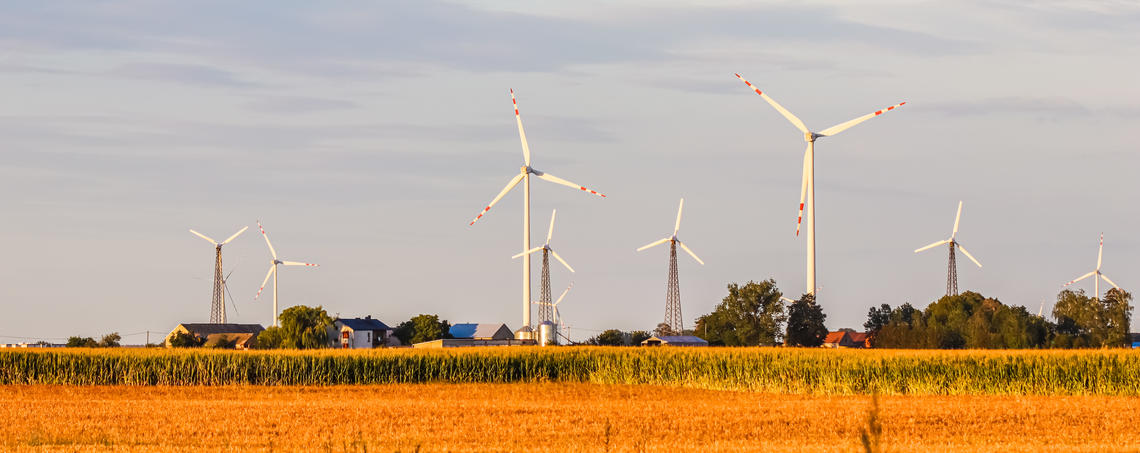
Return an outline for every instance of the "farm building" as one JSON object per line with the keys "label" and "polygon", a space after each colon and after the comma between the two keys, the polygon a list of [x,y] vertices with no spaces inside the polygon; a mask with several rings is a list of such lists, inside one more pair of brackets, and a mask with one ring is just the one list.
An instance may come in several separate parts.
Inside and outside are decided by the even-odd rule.
{"label": "farm building", "polygon": [[1131,344],[1132,348],[1140,348],[1140,333],[1131,333]]}
{"label": "farm building", "polygon": [[166,336],[165,347],[171,347],[170,341],[174,335],[180,333],[193,335],[200,339],[204,339],[206,346],[216,345],[221,341],[234,341],[236,349],[249,349],[256,346],[256,337],[265,329],[259,324],[207,323],[184,323],[179,325]]}
{"label": "farm building", "polygon": [[703,347],[708,346],[708,341],[695,336],[681,335],[683,336],[653,336],[645,340],[640,344],[643,346],[663,346],[686,347]]}
{"label": "farm building", "polygon": [[393,330],[382,322],[369,316],[362,318],[351,318],[345,319],[339,318],[334,321],[329,337],[331,346],[347,349],[374,348],[389,345],[390,340],[398,341],[392,336]]}
{"label": "farm building", "polygon": [[487,340],[510,340],[516,338],[511,329],[504,324],[484,323],[464,323],[462,324],[456,324],[450,327],[449,334],[456,339]]}
{"label": "farm building", "polygon": [[869,334],[860,332],[840,331],[836,331],[828,334],[824,340],[822,346],[832,348],[865,348],[869,347]]}
{"label": "farm building", "polygon": [[520,340],[512,338],[506,339],[473,339],[467,338],[445,339],[416,343],[412,345],[415,348],[443,348],[466,347],[514,346],[534,346],[538,343],[532,339],[524,339]]}

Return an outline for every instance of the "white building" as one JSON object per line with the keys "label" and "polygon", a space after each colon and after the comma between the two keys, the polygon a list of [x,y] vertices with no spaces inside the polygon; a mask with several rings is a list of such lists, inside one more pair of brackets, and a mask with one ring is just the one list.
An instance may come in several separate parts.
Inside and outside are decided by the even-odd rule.
{"label": "white building", "polygon": [[389,339],[394,339],[392,329],[382,322],[369,316],[362,318],[336,319],[333,326],[334,334],[329,336],[334,347],[349,349],[374,348],[388,345]]}

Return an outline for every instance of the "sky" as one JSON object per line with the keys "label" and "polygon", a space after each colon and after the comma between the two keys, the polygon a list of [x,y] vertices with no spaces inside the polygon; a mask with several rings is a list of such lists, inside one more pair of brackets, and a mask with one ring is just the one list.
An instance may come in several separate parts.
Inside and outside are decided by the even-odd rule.
{"label": "sky", "polygon": [[[679,197],[686,200],[680,236],[707,264],[679,257],[684,325],[713,310],[730,284],[771,279],[792,299],[805,292],[805,241],[794,234],[804,145],[802,134],[732,75],[739,72],[817,130],[899,102],[907,105],[816,144],[817,285],[829,328],[861,327],[869,307],[883,303],[925,306],[945,293],[946,249],[914,254],[914,249],[949,236],[958,200],[965,202],[958,238],[985,267],[958,258],[959,287],[1047,313],[1062,284],[1095,268],[1098,234],[1105,234],[1104,273],[1127,290],[1140,283],[1136,204],[1140,110],[1140,5],[1122,1],[801,2],[551,1],[442,2],[331,2],[263,1],[13,1],[0,4],[0,206],[5,252],[0,264],[0,343],[120,332],[128,344],[167,334],[177,323],[209,321],[214,249],[187,229],[222,239],[246,225],[252,228],[223,249],[234,305],[227,307],[231,322],[272,323],[272,294],[253,300],[271,260],[255,224],[260,219],[282,259],[319,263],[319,268],[281,268],[280,306],[320,305],[336,316],[372,315],[392,325],[424,312],[452,321],[521,323],[520,270],[522,194],[513,191],[473,227],[468,223],[518,171],[523,159],[508,90],[515,89],[536,168],[603,192],[604,199],[535,179],[532,186],[532,243],[541,245],[551,210],[559,210],[552,245],[578,272],[552,268],[554,293],[575,282],[560,310],[575,340],[608,328],[650,330],[663,319],[668,249],[633,250],[671,233]],[[540,259],[532,270],[536,300]]]}

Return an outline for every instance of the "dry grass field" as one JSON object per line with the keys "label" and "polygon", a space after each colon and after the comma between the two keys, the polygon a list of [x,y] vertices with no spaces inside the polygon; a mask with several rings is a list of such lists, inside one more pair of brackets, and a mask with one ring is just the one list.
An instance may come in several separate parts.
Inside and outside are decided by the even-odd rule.
{"label": "dry grass field", "polygon": [[[858,433],[866,425],[870,396],[781,395],[641,385],[610,385],[579,383],[514,383],[510,384],[410,384],[309,387],[273,386],[88,386],[0,385],[0,450],[25,452],[324,451],[388,452],[433,451],[862,451]],[[884,451],[1140,451],[1140,398],[1103,396],[887,396],[880,399]]]}

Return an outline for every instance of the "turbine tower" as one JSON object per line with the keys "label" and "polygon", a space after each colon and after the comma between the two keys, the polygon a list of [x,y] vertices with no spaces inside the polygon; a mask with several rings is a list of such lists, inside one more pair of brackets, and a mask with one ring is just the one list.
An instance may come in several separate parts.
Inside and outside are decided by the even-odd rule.
{"label": "turbine tower", "polygon": [[[1103,254],[1103,233],[1101,233],[1099,243],[1097,265],[1094,270],[1063,285],[1062,288],[1069,286],[1079,281],[1094,275],[1104,280],[1115,288],[1119,290],[1120,288],[1100,271],[1101,267]],[[1096,299],[1100,299],[1099,284],[1099,280],[1094,276],[1094,290]]]}
{"label": "turbine tower", "polygon": [[745,79],[739,74],[734,74],[773,107],[803,133],[807,146],[804,156],[803,173],[801,188],[801,194],[796,231],[798,237],[805,206],[805,196],[809,212],[807,230],[807,256],[806,287],[809,294],[815,295],[816,282],[815,237],[815,201],[814,178],[814,143],[818,138],[832,136],[876,116],[906,104],[905,102],[888,107],[831,127],[818,132],[811,132],[801,120],[771,98],[758,88]]}
{"label": "turbine tower", "polygon": [[[503,189],[468,225],[472,225],[481,218],[502,198],[520,182],[523,182],[523,250],[530,250],[530,181],[531,175],[553,183],[559,184],[602,197],[606,195],[536,169],[531,166],[531,155],[512,88],[511,94],[524,157],[523,164],[519,169],[519,173],[512,178]],[[523,261],[523,283],[522,287],[523,327],[520,331],[523,335],[516,335],[521,339],[529,338],[531,329],[531,300],[530,258],[528,254]]]}
{"label": "turbine tower", "polygon": [[550,246],[556,213],[556,210],[553,210],[547,237],[544,245],[520,253],[513,256],[512,259],[527,256],[538,251],[542,250],[542,266],[540,290],[539,311],[539,322],[549,321],[553,322],[554,315],[553,310],[554,305],[551,304],[550,269],[549,266],[549,259],[551,255],[561,263],[571,272],[575,272],[573,268],[560,256]]}
{"label": "turbine tower", "polygon": [[254,299],[256,300],[260,295],[268,282],[270,277],[273,277],[273,326],[278,326],[278,302],[277,265],[316,267],[320,265],[305,262],[285,261],[279,260],[274,248],[269,240],[265,231],[259,221],[257,223],[271,253],[272,258],[270,267],[265,278]]}
{"label": "turbine tower", "polygon": [[227,323],[227,316],[225,306],[225,296],[222,259],[222,247],[244,232],[249,227],[245,226],[226,240],[219,242],[192,229],[188,230],[193,234],[200,237],[214,245],[216,253],[211,306],[210,323]]}
{"label": "turbine tower", "polygon": [[570,342],[569,335],[561,333],[565,327],[562,322],[562,318],[558,306],[563,300],[573,285],[573,282],[571,282],[557,300],[552,303],[548,302],[544,304],[540,302],[540,305],[548,305],[553,311],[553,323],[555,327],[555,331],[562,335]]}
{"label": "turbine tower", "polygon": [[677,249],[678,245],[700,264],[704,265],[703,261],[677,237],[682,216],[683,202],[683,197],[680,201],[674,231],[672,235],[639,248],[636,250],[639,252],[670,241],[670,253],[666,294],[666,301],[664,322],[672,331],[679,333],[683,331],[683,321],[681,311],[678,274],[677,267]]}
{"label": "turbine tower", "polygon": [[955,255],[956,247],[980,268],[983,266],[956,240],[963,203],[960,200],[951,237],[945,240],[939,241],[915,250],[915,254],[943,244],[948,244],[949,254],[946,296],[958,295],[957,275]]}

